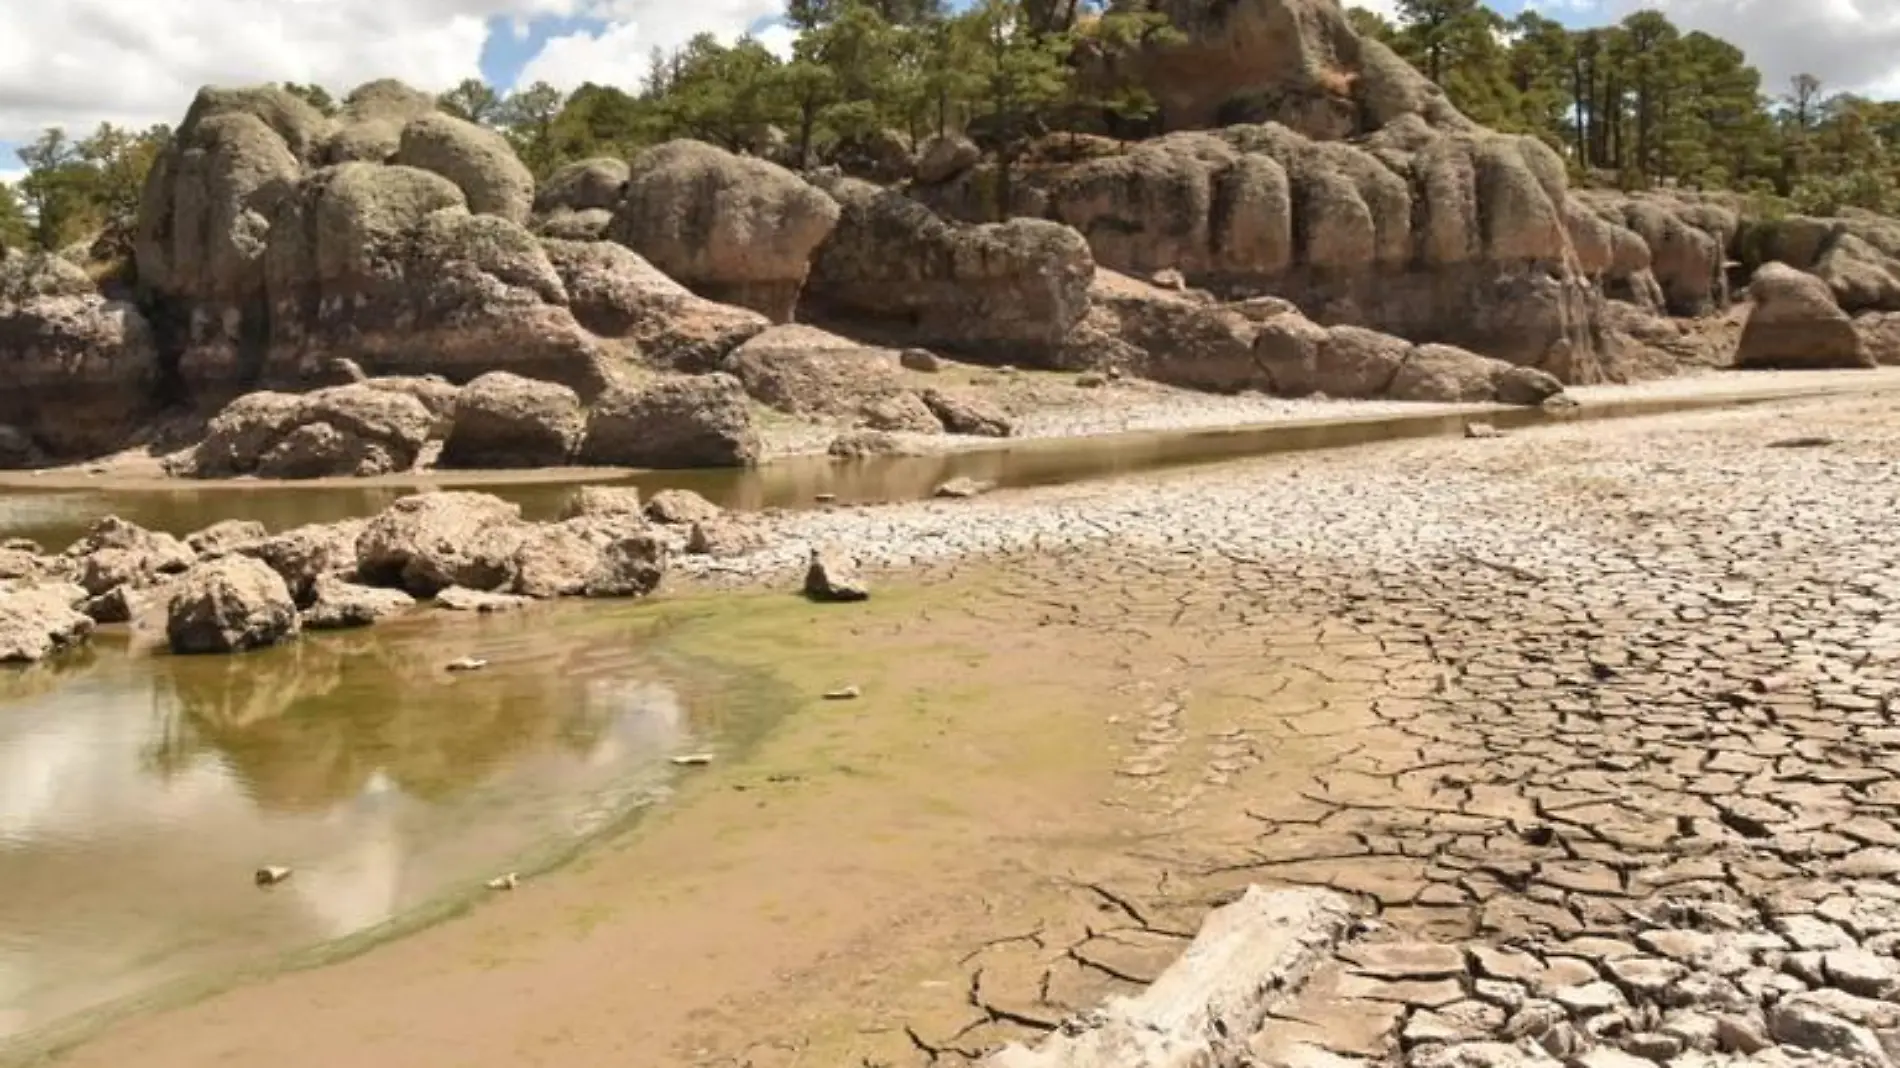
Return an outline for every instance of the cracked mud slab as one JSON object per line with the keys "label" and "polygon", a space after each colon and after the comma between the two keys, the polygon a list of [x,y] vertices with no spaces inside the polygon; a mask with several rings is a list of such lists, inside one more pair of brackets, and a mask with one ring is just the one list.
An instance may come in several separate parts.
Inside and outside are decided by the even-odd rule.
{"label": "cracked mud slab", "polygon": [[[913,576],[863,614],[799,612],[768,651],[813,689],[862,681],[868,700],[808,717],[768,744],[756,769],[719,769],[664,822],[546,886],[332,970],[290,977],[118,1029],[71,1063],[199,1064],[245,1055],[285,1064],[486,1064],[950,1065],[966,1063],[1157,975],[1209,910],[1251,883],[1334,887],[1374,910],[1380,926],[1330,964],[1255,1038],[1255,1056],[1270,1064],[1709,1066],[1734,1062],[1888,1065],[1900,1045],[1900,400],[1825,402],[1373,448],[960,502],[790,516],[779,548],[725,568],[777,582],[820,540]],[[1770,448],[1795,437],[1830,437],[1824,448]],[[313,1039],[286,1048],[274,1039],[292,1025]],[[603,910],[584,932],[571,916]]]}

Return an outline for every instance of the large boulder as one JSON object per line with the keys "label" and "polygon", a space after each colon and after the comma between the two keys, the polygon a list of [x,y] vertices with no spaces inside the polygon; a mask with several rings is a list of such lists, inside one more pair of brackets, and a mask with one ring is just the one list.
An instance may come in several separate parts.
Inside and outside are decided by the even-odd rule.
{"label": "large boulder", "polygon": [[718,368],[731,351],[769,326],[769,320],[757,312],[705,299],[665,275],[632,251],[612,242],[587,242],[546,239],[543,244],[568,293],[572,312],[581,325],[599,336],[633,341],[645,361],[655,366],[685,373],[704,373]]}
{"label": "large boulder", "polygon": [[668,468],[747,466],[759,460],[762,446],[742,383],[730,375],[720,373],[660,380],[641,387],[628,387],[609,392],[590,407],[580,461],[590,465]]}
{"label": "large boulder", "polygon": [[83,644],[93,633],[94,621],[75,607],[85,594],[78,587],[54,583],[0,593],[0,664],[26,664],[38,662],[58,652]]}
{"label": "large boulder", "polygon": [[499,216],[521,225],[527,222],[536,192],[533,176],[499,132],[438,112],[415,117],[403,127],[399,149],[391,162],[443,175],[462,189],[470,212]]}
{"label": "large boulder", "polygon": [[625,195],[632,170],[624,160],[604,157],[581,160],[568,164],[555,171],[537,190],[534,200],[534,209],[537,215],[559,211],[578,212],[602,210],[610,212],[617,207]]}
{"label": "large boulder", "polygon": [[808,321],[846,323],[882,334],[890,343],[967,353],[995,361],[1043,364],[1053,363],[1068,333],[1087,314],[1094,261],[1082,236],[1069,227],[1036,218],[973,226],[950,222],[908,197],[855,179],[834,178],[823,186],[843,208],[836,227],[817,252],[801,312]]}
{"label": "large boulder", "polygon": [[726,369],[740,380],[752,397],[771,407],[790,414],[810,417],[846,414],[857,409],[868,399],[893,393],[898,389],[900,368],[896,351],[866,346],[810,326],[790,324],[771,327],[740,346],[726,359]]}
{"label": "large boulder", "polygon": [[189,473],[208,478],[253,474],[269,478],[298,479],[335,476],[383,474],[410,469],[436,428],[437,417],[412,394],[364,383],[325,389],[302,395],[263,391],[238,397],[209,422],[205,439],[193,450]]}
{"label": "large boulder", "polygon": [[520,507],[487,494],[460,491],[425,493],[401,498],[367,524],[357,540],[358,573],[364,581],[374,585],[401,588],[414,595],[426,598],[454,585],[483,592],[501,589],[513,583],[515,557],[530,528],[521,518]]}
{"label": "large boulder", "polygon": [[172,652],[182,654],[233,653],[274,645],[296,636],[301,626],[296,604],[281,576],[258,560],[237,554],[202,563],[185,574],[169,602],[166,632]]}
{"label": "large boulder", "polygon": [[87,594],[97,596],[123,585],[138,587],[149,586],[186,571],[196,560],[196,553],[172,535],[147,529],[112,514],[94,522],[84,535],[65,550],[64,557],[72,563],[72,571]]}
{"label": "large boulder", "polygon": [[528,468],[562,466],[570,462],[579,444],[585,424],[579,399],[573,390],[556,384],[539,382],[505,372],[491,372],[472,381],[461,391],[453,423],[439,461],[443,467],[490,468]]}
{"label": "large boulder", "polygon": [[7,383],[0,391],[0,423],[14,427],[40,450],[58,456],[103,452],[122,446],[129,432],[155,405],[161,365],[150,324],[132,304],[104,296],[81,268],[58,256],[44,253],[9,255],[0,250],[0,371]]}
{"label": "large boulder", "polygon": [[609,232],[612,239],[634,250],[667,275],[710,299],[753,309],[776,321],[789,321],[807,277],[813,251],[830,234],[839,217],[839,207],[827,196],[784,168],[763,160],[737,156],[701,142],[680,140],[646,149],[631,161],[624,199],[618,205]]}
{"label": "large boulder", "polygon": [[1770,262],[1757,270],[1748,288],[1753,305],[1737,346],[1734,362],[1738,368],[1848,368],[1873,366],[1875,361],[1867,353],[1850,317],[1837,305],[1825,281],[1778,262]]}
{"label": "large boulder", "polygon": [[1063,362],[1088,366],[1116,366],[1146,379],[1196,389],[1220,392],[1270,388],[1253,356],[1256,325],[1241,310],[1214,305],[1104,269],[1099,269],[1090,290],[1093,306],[1088,320],[1067,342],[1074,355]]}

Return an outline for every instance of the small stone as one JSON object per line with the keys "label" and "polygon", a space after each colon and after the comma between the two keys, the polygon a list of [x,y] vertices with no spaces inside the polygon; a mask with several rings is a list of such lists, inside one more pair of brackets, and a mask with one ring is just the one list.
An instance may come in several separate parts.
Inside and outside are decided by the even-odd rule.
{"label": "small stone", "polygon": [[1465,1000],[1437,1009],[1422,1009],[1415,1012],[1407,1022],[1401,1034],[1402,1041],[1408,1046],[1429,1042],[1470,1042],[1483,1040],[1505,1022],[1504,1012],[1498,1007],[1474,1000]]}
{"label": "small stone", "polygon": [[923,349],[913,348],[900,351],[899,358],[901,366],[908,370],[925,373],[937,373],[943,370],[944,361],[933,353]]}
{"label": "small stone", "polygon": [[434,602],[438,608],[452,611],[490,614],[521,609],[531,603],[531,599],[521,596],[481,591],[455,586],[443,590],[436,594]]}
{"label": "small stone", "polygon": [[811,600],[827,603],[847,603],[866,601],[870,595],[869,588],[858,574],[855,565],[840,555],[828,550],[815,549],[811,552],[804,582],[804,593]]}
{"label": "small stone", "polygon": [[1836,925],[1809,915],[1778,916],[1773,926],[1793,945],[1800,950],[1819,951],[1852,948],[1856,945],[1851,935]]}
{"label": "small stone", "polygon": [[257,869],[254,875],[254,881],[257,886],[264,887],[276,885],[285,881],[291,877],[292,871],[289,867],[275,866],[268,866]]}
{"label": "small stone", "polygon": [[828,691],[823,694],[823,699],[830,701],[838,701],[855,700],[861,696],[861,689],[856,685],[848,686]]}
{"label": "small stone", "polygon": [[1879,1040],[1871,1030],[1838,1017],[1810,1002],[1807,995],[1798,995],[1783,1000],[1768,1010],[1767,1018],[1769,1034],[1780,1043],[1846,1058],[1864,1065],[1885,1066],[1891,1063]]}
{"label": "small stone", "polygon": [[1464,436],[1469,439],[1493,439],[1501,437],[1505,434],[1489,422],[1475,421],[1466,424],[1464,428]]}
{"label": "small stone", "polygon": [[1528,995],[1524,987],[1516,983],[1504,980],[1492,979],[1476,979],[1473,985],[1474,991],[1479,998],[1502,1008],[1508,1012],[1515,1012],[1527,1002]]}
{"label": "small stone", "polygon": [[1827,436],[1811,435],[1785,438],[1772,441],[1765,447],[1773,449],[1799,449],[1828,447],[1836,444],[1836,439]]}
{"label": "small stone", "polygon": [[480,670],[488,666],[488,660],[465,656],[450,662],[445,666],[446,670],[452,672],[471,672]]}
{"label": "small stone", "polygon": [[487,881],[486,886],[489,890],[503,891],[510,891],[517,888],[519,880],[518,874],[511,872]]}
{"label": "small stone", "polygon": [[1673,1010],[1665,1016],[1660,1026],[1660,1033],[1676,1038],[1681,1041],[1686,1049],[1708,1051],[1716,1048],[1719,1034],[1719,1018],[1703,1013],[1684,1010]]}
{"label": "small stone", "polygon": [[711,753],[682,754],[670,758],[671,763],[678,766],[703,766],[711,764],[714,758]]}
{"label": "small stone", "polygon": [[1673,961],[1647,957],[1633,957],[1606,962],[1605,969],[1618,984],[1640,995],[1656,998],[1688,970],[1682,965]]}

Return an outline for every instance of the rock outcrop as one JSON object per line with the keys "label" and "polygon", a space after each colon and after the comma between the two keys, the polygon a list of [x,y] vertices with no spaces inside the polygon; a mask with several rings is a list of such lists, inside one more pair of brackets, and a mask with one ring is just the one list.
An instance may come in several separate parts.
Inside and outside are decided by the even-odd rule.
{"label": "rock outcrop", "polygon": [[608,234],[701,296],[755,310],[777,322],[789,321],[810,267],[813,250],[828,237],[839,218],[839,208],[827,195],[785,169],[764,160],[737,156],[701,142],[675,141],[647,149],[631,161],[624,196],[616,208]]}
{"label": "rock outcrop", "polygon": [[119,447],[141,419],[157,406],[161,370],[154,335],[145,317],[129,302],[104,296],[82,268],[52,254],[8,254],[0,249],[0,372],[6,383],[0,390],[0,423],[15,428],[33,447],[10,464],[28,463],[36,452],[64,455],[95,453]]}
{"label": "rock outcrop", "polygon": [[609,393],[591,406],[580,454],[581,462],[592,465],[667,468],[752,465],[760,458],[762,446],[743,385],[729,374],[713,374],[660,380],[640,387],[624,387]]}
{"label": "rock outcrop", "polygon": [[1769,263],[1757,270],[1748,290],[1753,306],[1741,336],[1733,362],[1740,368],[1844,368],[1873,366],[1875,362],[1866,351],[1850,317],[1837,304],[1826,282],[1781,263]]}
{"label": "rock outcrop", "polygon": [[533,188],[526,171],[495,133],[423,108],[418,94],[392,83],[371,83],[335,121],[280,89],[202,90],[150,174],[141,205],[136,252],[138,278],[155,320],[164,367],[193,398],[217,401],[262,386],[299,387],[341,356],[376,374],[439,374],[461,381],[498,368],[563,383],[589,395],[605,387],[600,344],[568,312],[565,288],[538,241],[524,228]]}
{"label": "rock outcrop", "polygon": [[915,345],[970,355],[990,362],[1051,363],[1071,329],[1085,317],[1094,262],[1081,235],[1066,226],[1035,218],[973,226],[947,221],[911,198],[855,179],[832,178],[822,184],[843,209],[835,229],[817,250],[800,317],[816,323],[849,323],[855,332],[875,334],[895,345]]}

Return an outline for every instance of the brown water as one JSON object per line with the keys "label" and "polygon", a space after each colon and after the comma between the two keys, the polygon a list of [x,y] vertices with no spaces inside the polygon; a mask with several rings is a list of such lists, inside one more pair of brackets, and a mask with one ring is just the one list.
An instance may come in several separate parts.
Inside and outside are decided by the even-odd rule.
{"label": "brown water", "polygon": [[[670,654],[655,632],[665,606],[592,607],[586,610],[557,606],[505,618],[399,623],[239,657],[178,658],[105,646],[57,667],[0,675],[0,1019],[0,1059],[8,1041],[73,1014],[176,984],[274,964],[287,953],[371,932],[475,896],[499,873],[542,869],[667,792],[681,750],[738,746],[770,719],[767,691]],[[253,871],[266,864],[293,868],[290,880],[266,891],[253,885]],[[449,674],[441,665],[464,654],[490,660],[484,672]]]}
{"label": "brown water", "polygon": [[1131,433],[1084,438],[1015,441],[989,448],[920,457],[881,457],[846,461],[823,457],[790,458],[751,469],[652,471],[588,480],[571,471],[552,473],[546,480],[485,480],[446,472],[399,482],[310,484],[237,482],[128,489],[0,490],[0,536],[32,537],[57,550],[78,537],[98,517],[113,513],[146,527],[182,535],[224,519],[257,520],[274,530],[377,513],[396,499],[428,486],[477,488],[519,503],[529,519],[552,519],[582,482],[634,486],[649,494],[664,488],[690,489],[727,508],[748,511],[809,508],[826,499],[847,505],[921,499],[951,477],[970,477],[1008,489],[1059,484],[1263,455],[1457,434],[1475,418],[1507,430],[1563,422],[1745,405],[1818,390],[1763,396],[1680,396],[1588,405],[1573,409],[1500,408],[1472,413],[1443,412],[1303,421],[1227,429]]}

